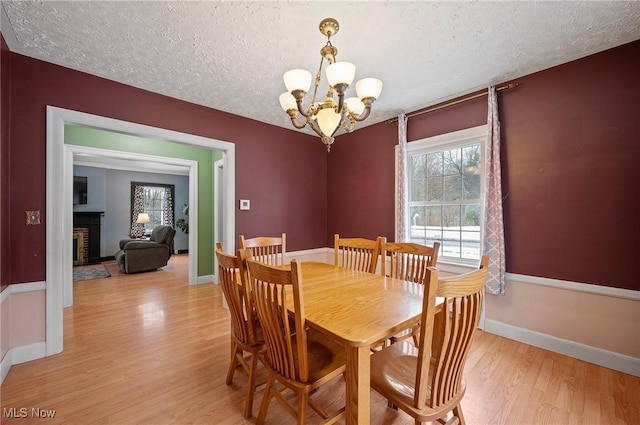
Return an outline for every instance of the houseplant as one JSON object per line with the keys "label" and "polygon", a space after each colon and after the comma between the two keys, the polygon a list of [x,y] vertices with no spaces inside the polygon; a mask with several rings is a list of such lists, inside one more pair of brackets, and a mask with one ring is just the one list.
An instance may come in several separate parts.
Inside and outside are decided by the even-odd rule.
{"label": "houseplant", "polygon": [[[176,221],[176,226],[186,234],[190,233],[189,232],[189,224],[186,218],[181,218]],[[186,216],[188,217],[189,213],[189,206],[185,203],[182,208],[182,213]]]}

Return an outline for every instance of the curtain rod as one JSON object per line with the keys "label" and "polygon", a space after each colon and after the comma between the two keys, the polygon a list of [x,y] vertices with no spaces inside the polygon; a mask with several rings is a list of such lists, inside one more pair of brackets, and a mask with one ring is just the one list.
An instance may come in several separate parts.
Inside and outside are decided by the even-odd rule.
{"label": "curtain rod", "polygon": [[[451,106],[471,100],[484,96],[488,94],[488,90],[482,90],[484,91],[472,94],[453,100],[449,101],[424,109],[407,114],[407,118],[409,118],[431,112]],[[520,84],[517,83],[510,83],[495,88],[497,92],[508,89],[514,88]],[[397,117],[384,122],[388,124],[396,123],[398,119]]]}

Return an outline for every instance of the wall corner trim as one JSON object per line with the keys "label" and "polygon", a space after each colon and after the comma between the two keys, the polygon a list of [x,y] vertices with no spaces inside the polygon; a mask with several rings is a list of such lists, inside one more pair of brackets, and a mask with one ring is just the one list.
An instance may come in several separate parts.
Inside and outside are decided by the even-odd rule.
{"label": "wall corner trim", "polygon": [[572,341],[559,338],[527,329],[513,326],[505,323],[490,319],[485,319],[485,331],[500,336],[554,352],[575,358],[604,367],[635,376],[640,378],[640,359],[590,346]]}

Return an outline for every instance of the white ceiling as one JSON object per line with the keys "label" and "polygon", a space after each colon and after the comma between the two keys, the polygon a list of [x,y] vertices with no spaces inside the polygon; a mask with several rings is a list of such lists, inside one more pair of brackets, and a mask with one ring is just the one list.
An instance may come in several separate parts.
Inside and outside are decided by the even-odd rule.
{"label": "white ceiling", "polygon": [[304,68],[315,74],[320,61],[319,51],[327,40],[318,30],[318,24],[325,17],[337,18],[341,30],[331,41],[339,50],[338,59],[356,64],[356,78],[377,77],[383,81],[384,87],[370,118],[358,126],[369,125],[485,87],[503,82],[639,39],[640,35],[640,1],[544,2],[540,1],[456,2],[441,1],[331,2],[325,1],[303,2],[251,1],[236,2],[152,1],[43,1],[2,1],[3,15],[1,30],[11,51],[169,96],[286,128],[292,128],[287,115],[279,107],[278,97],[285,89],[282,79],[283,72],[293,68]]}

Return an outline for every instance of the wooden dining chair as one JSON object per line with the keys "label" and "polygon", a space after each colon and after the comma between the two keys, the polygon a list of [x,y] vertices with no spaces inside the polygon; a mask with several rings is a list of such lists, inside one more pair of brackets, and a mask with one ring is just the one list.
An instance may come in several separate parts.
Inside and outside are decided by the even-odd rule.
{"label": "wooden dining chair", "polygon": [[[422,283],[426,276],[428,267],[436,267],[440,246],[440,242],[435,241],[433,246],[427,246],[415,243],[407,242],[388,242],[383,245],[381,259],[381,268],[382,274],[391,277],[417,283]],[[416,347],[418,344],[419,323],[415,323],[411,328],[391,337],[390,342],[394,343],[401,340],[412,338]],[[389,271],[386,270],[387,260],[387,256],[389,259]]]}
{"label": "wooden dining chair", "polygon": [[379,237],[375,240],[360,238],[340,238],[339,234],[334,234],[334,265],[356,270],[372,273],[376,272],[378,262],[378,258],[381,252],[382,246],[386,241],[386,237]]}
{"label": "wooden dining chair", "polygon": [[434,242],[433,246],[429,246],[408,242],[385,242],[382,248],[382,258],[384,261],[389,256],[389,269],[387,272],[386,261],[381,264],[383,275],[418,283],[422,283],[426,275],[427,267],[436,267],[440,246],[440,242]]}
{"label": "wooden dining chair", "polygon": [[[470,345],[479,322],[488,270],[486,265],[479,269],[462,275],[442,279],[438,279],[438,272],[436,268],[429,267],[424,283],[423,311],[421,317],[421,327],[419,348],[403,340],[371,355],[371,387],[386,398],[391,405],[401,409],[414,418],[416,425],[426,422],[437,421],[444,424],[465,424],[460,403],[465,393],[466,383],[462,376]],[[436,314],[436,296],[444,298],[441,311]],[[483,257],[482,264],[488,264],[488,257]],[[431,344],[434,338],[439,340],[438,344]],[[453,416],[448,418],[450,412]]]}
{"label": "wooden dining chair", "polygon": [[236,367],[241,366],[248,374],[248,382],[245,399],[244,417],[249,419],[252,415],[253,400],[256,388],[260,384],[256,384],[256,372],[258,357],[258,352],[264,348],[264,342],[261,330],[249,291],[245,261],[248,251],[239,250],[237,256],[226,254],[220,249],[215,252],[218,262],[219,282],[228,305],[231,319],[231,357],[226,379],[226,385],[232,384]]}
{"label": "wooden dining chair", "polygon": [[[275,398],[296,418],[299,425],[306,423],[307,405],[321,416],[323,425],[332,424],[344,416],[344,407],[331,414],[327,414],[324,409],[309,397],[310,393],[322,385],[341,375],[345,370],[345,349],[325,336],[305,326],[304,300],[302,286],[301,266],[296,260],[292,261],[289,267],[275,267],[253,260],[247,260],[249,275],[256,308],[265,338],[266,350],[261,355],[269,374],[256,425],[264,424],[271,399]],[[294,392],[298,397],[297,409],[291,406],[285,398],[284,393],[290,390]]]}
{"label": "wooden dining chair", "polygon": [[285,265],[286,245],[286,233],[282,233],[280,237],[267,237],[263,236],[246,239],[243,234],[239,236],[239,245],[240,249],[250,249],[252,254],[252,258],[259,261],[272,265]]}

